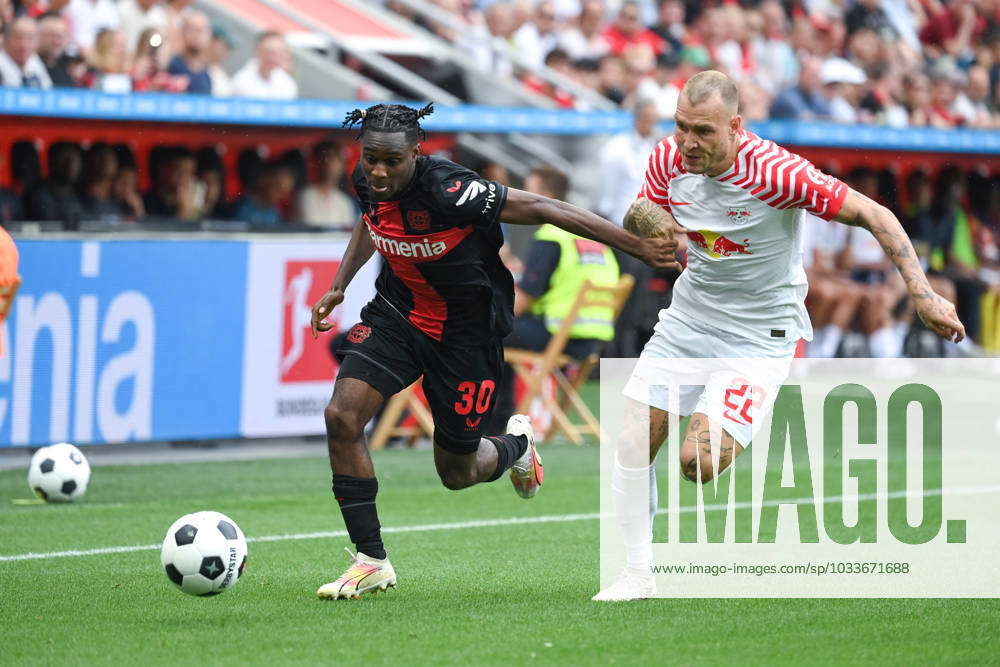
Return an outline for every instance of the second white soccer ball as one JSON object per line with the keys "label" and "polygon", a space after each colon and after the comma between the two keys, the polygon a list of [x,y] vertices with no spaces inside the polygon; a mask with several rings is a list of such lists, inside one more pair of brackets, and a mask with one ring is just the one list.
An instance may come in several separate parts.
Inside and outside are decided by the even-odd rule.
{"label": "second white soccer ball", "polygon": [[77,500],[85,494],[90,480],[91,470],[88,461],[77,447],[68,443],[58,443],[37,449],[31,460],[28,473],[28,484],[32,491],[39,497],[49,502],[67,502]]}

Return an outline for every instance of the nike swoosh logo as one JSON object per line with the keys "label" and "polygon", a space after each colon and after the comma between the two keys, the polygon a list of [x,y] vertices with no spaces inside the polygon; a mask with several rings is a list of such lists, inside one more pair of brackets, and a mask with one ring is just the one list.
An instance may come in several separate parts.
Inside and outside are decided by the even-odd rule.
{"label": "nike swoosh logo", "polygon": [[690,205],[694,204],[691,202],[683,202],[677,201],[670,199],[668,199],[668,204],[672,206],[677,206]]}

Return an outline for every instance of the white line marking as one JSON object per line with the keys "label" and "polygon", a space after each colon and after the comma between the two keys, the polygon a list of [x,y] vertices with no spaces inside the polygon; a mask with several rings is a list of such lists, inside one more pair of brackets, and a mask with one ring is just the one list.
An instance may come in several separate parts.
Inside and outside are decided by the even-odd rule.
{"label": "white line marking", "polygon": [[[457,522],[382,527],[382,532],[387,534],[415,532],[428,532],[517,525],[572,522],[600,519],[602,515],[596,512],[561,515],[547,515],[531,517],[518,517]],[[125,553],[158,550],[162,544],[149,544],[100,548],[84,550],[71,550],[39,553],[35,552],[10,555],[0,555],[0,562],[6,562]],[[822,503],[833,503],[888,498],[931,496],[940,495],[971,495],[1000,492],[1000,486],[959,487],[951,490],[934,489],[923,492],[901,492],[866,494],[825,498]],[[246,538],[249,543],[273,542],[346,537],[346,530],[274,535]],[[766,505],[818,503],[815,498],[799,498],[781,502],[771,502]],[[665,508],[657,510],[657,514],[674,513],[684,513],[697,511],[693,506],[672,510]],[[726,509],[726,504],[706,505],[706,511]],[[736,508],[752,506],[752,503],[733,503]]]}

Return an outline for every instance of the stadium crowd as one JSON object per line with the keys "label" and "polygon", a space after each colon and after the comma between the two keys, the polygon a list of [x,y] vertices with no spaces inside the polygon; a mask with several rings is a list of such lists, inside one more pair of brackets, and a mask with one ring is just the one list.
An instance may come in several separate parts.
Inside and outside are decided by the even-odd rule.
{"label": "stadium crowd", "polygon": [[86,88],[111,93],[153,91],[270,99],[296,99],[299,87],[291,73],[292,56],[282,34],[267,31],[257,37],[254,56],[230,75],[225,66],[233,44],[226,32],[212,27],[207,15],[190,7],[191,0],[5,0],[0,0],[3,43],[0,52],[0,86],[33,88]]}
{"label": "stadium crowd", "polygon": [[501,74],[519,76],[527,87],[550,96],[564,107],[586,107],[586,103],[532,75],[530,67],[544,64],[629,109],[642,99],[654,99],[662,118],[672,118],[682,84],[693,74],[708,69],[722,70],[739,83],[743,116],[749,121],[777,118],[883,124],[895,127],[1000,127],[1000,4],[995,0],[755,0],[716,2],[687,0],[431,0],[468,24],[470,29],[460,34],[414,13],[404,1],[386,0],[386,5],[447,39],[456,40],[483,66]]}
{"label": "stadium crowd", "polygon": [[47,170],[43,177],[40,158],[32,141],[15,141],[10,154],[11,188],[0,188],[0,224],[13,221],[60,221],[66,229],[77,229],[82,221],[121,225],[137,221],[166,220],[181,224],[207,220],[233,220],[260,228],[282,229],[292,222],[323,227],[354,225],[359,214],[353,199],[344,189],[346,152],[342,144],[321,140],[306,154],[296,149],[266,160],[256,148],[243,150],[238,157],[238,190],[233,198],[226,198],[226,177],[224,163],[214,145],[193,150],[183,146],[155,147],[147,156],[150,188],[140,193],[140,162],[128,145],[97,142],[85,148],[72,141],[55,141],[46,150]]}

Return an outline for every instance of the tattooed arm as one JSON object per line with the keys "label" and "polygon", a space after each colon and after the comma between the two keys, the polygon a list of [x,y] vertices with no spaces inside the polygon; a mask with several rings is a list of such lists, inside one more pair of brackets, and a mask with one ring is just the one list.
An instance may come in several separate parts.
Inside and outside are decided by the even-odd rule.
{"label": "tattooed arm", "polygon": [[940,336],[958,342],[965,337],[965,330],[956,313],[954,305],[933,291],[920,265],[913,247],[898,220],[891,211],[856,191],[850,190],[835,219],[840,222],[868,230],[877,240],[889,258],[900,272],[918,314],[923,322]]}

